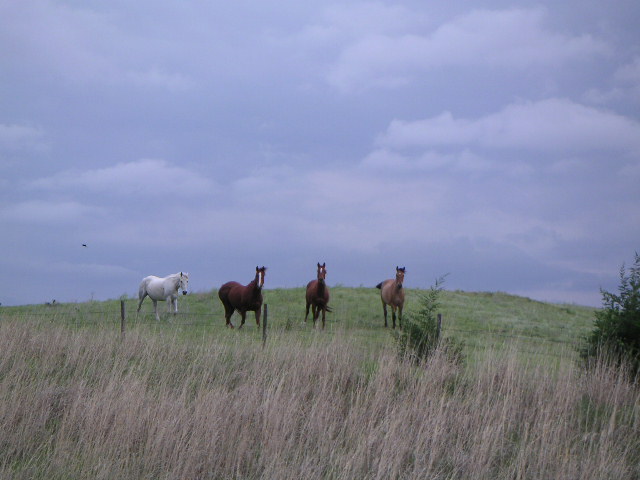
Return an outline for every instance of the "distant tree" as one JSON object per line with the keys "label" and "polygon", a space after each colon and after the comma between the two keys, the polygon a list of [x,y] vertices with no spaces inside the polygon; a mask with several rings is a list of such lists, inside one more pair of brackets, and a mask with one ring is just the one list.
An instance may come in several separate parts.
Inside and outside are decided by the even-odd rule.
{"label": "distant tree", "polygon": [[586,344],[581,353],[583,358],[588,359],[605,355],[610,357],[617,363],[628,361],[635,376],[640,370],[640,256],[636,251],[633,265],[627,270],[623,264],[620,270],[620,278],[619,293],[615,294],[601,289],[603,308],[595,313],[594,329],[588,337]]}

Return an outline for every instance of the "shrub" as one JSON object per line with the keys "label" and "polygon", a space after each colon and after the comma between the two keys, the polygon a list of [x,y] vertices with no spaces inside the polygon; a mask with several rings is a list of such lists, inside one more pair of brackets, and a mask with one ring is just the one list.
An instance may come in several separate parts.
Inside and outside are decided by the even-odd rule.
{"label": "shrub", "polygon": [[410,313],[403,320],[404,325],[401,331],[393,333],[396,341],[397,351],[400,357],[408,357],[418,363],[427,359],[439,346],[443,347],[449,358],[457,362],[462,360],[462,344],[453,338],[442,339],[436,311],[440,308],[439,297],[445,276],[436,279],[435,284],[425,293],[419,295],[419,308],[416,312]]}
{"label": "shrub", "polygon": [[587,338],[586,346],[582,350],[581,354],[584,359],[588,360],[594,357],[608,356],[614,361],[619,364],[624,361],[629,361],[633,375],[640,371],[640,256],[636,252],[633,265],[627,272],[624,263],[620,270],[620,278],[619,293],[615,294],[601,289],[603,308],[595,313],[594,329]]}

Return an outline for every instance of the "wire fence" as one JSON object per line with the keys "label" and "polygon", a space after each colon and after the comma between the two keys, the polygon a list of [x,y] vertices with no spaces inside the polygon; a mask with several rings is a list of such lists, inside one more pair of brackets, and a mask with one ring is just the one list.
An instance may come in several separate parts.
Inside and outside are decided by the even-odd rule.
{"label": "wire fence", "polygon": [[[147,305],[138,315],[136,311],[137,301],[112,302],[108,306],[103,303],[59,304],[40,305],[32,307],[0,307],[0,319],[44,319],[54,322],[62,322],[76,326],[101,324],[120,328],[122,332],[136,325],[158,325],[153,309]],[[509,343],[512,347],[523,353],[534,355],[539,354],[562,356],[568,351],[576,352],[580,347],[580,338],[568,340],[551,336],[529,335],[514,328],[510,330],[487,328],[465,328],[458,326],[455,318],[444,318],[442,325],[442,337],[454,337],[462,341],[466,348],[477,350],[487,348],[487,344],[496,345]],[[224,313],[221,307],[216,308],[215,304],[210,312],[191,311],[189,303],[185,301],[177,314],[168,314],[167,309],[158,307],[158,311],[161,317],[161,325],[187,327],[213,327],[224,324]],[[304,323],[304,308],[295,308],[288,305],[269,305],[269,331],[281,330],[285,331],[308,328]],[[358,330],[383,328],[381,318],[370,321],[353,319],[358,317],[347,306],[336,304],[327,325],[327,330]],[[253,312],[248,312],[245,326],[255,325],[255,318]],[[231,320],[237,327],[240,322],[240,317],[236,312]],[[308,324],[313,324],[310,312]]]}

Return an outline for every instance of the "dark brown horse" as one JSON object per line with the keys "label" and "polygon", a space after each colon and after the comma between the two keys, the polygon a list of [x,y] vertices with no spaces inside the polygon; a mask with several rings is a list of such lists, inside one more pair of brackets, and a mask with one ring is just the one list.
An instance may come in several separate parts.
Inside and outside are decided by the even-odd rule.
{"label": "dark brown horse", "polygon": [[241,323],[239,329],[245,324],[246,311],[254,311],[257,325],[260,325],[261,308],[263,300],[262,293],[266,269],[264,266],[260,268],[256,267],[255,279],[245,286],[234,281],[228,282],[221,286],[218,292],[219,297],[224,306],[225,312],[226,326],[234,328],[230,318],[236,309],[241,314]]}
{"label": "dark brown horse", "polygon": [[405,297],[403,286],[405,271],[405,267],[399,268],[397,265],[396,270],[396,279],[388,279],[378,284],[376,287],[381,290],[381,298],[384,314],[385,328],[388,327],[387,318],[387,305],[391,306],[392,314],[393,327],[395,330],[396,324],[396,307],[398,310],[399,328],[402,329],[402,314]]}
{"label": "dark brown horse", "polygon": [[309,282],[307,286],[306,295],[306,307],[305,322],[307,321],[310,305],[312,308],[314,327],[321,311],[322,313],[322,327],[324,330],[325,324],[325,318],[326,312],[331,312],[331,310],[328,306],[329,298],[330,298],[329,289],[325,284],[325,280],[327,272],[325,262],[321,266],[318,262],[317,267],[317,279]]}

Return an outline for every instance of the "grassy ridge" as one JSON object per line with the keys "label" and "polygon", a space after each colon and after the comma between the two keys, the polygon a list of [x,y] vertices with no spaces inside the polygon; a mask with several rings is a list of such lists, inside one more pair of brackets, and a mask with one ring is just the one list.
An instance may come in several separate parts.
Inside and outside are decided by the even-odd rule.
{"label": "grassy ridge", "polygon": [[[517,345],[522,352],[537,355],[572,355],[576,345],[592,328],[595,309],[573,305],[549,304],[503,293],[475,293],[456,291],[441,291],[444,336],[456,336],[464,342],[466,350],[472,355],[489,347],[496,348]],[[194,293],[179,298],[179,314],[176,318],[166,315],[166,304],[159,301],[158,308],[163,314],[163,321],[159,324],[154,320],[151,302],[147,298],[136,321],[137,299],[126,298],[127,328],[141,328],[177,331],[188,337],[214,336],[219,339],[235,340],[236,333],[224,328],[224,315],[222,306],[217,297],[217,291]],[[332,287],[330,304],[334,311],[328,317],[326,336],[345,333],[357,340],[365,348],[386,348],[390,343],[390,329],[384,329],[379,290],[372,288]],[[1,307],[0,313],[4,318],[30,316],[34,318],[44,318],[75,325],[112,324],[114,329],[119,328],[120,301],[114,300],[105,302],[90,302],[47,306]],[[308,338],[312,325],[311,319],[304,325],[304,288],[265,289],[264,298],[269,308],[269,333],[286,332],[289,338]],[[406,315],[417,309],[422,290],[407,290]],[[255,320],[250,311],[244,328],[256,332]],[[237,313],[231,318],[234,324],[239,325],[239,317]],[[251,338],[259,339],[257,332]]]}

